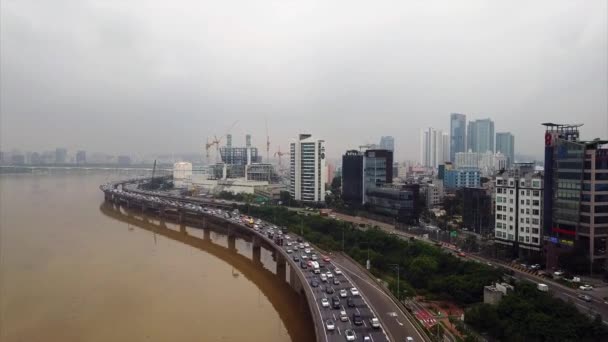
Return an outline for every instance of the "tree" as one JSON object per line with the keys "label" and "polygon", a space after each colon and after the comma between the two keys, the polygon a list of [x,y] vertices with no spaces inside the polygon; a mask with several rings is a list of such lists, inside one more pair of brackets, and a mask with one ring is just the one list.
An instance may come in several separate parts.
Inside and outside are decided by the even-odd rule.
{"label": "tree", "polygon": [[334,177],[332,180],[330,187],[332,192],[335,194],[340,192],[341,185],[342,185],[341,181],[342,181],[341,177]]}
{"label": "tree", "polygon": [[280,194],[280,201],[281,201],[283,205],[289,205],[290,199],[291,201],[291,196],[289,192],[287,191],[281,191]]}

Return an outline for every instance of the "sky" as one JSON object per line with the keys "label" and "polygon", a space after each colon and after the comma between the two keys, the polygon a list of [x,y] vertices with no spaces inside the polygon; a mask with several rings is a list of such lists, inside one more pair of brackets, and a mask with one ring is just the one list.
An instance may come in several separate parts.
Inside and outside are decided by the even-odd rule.
{"label": "sky", "polygon": [[233,144],[244,144],[244,134],[252,133],[254,144],[265,151],[267,124],[272,150],[287,151],[289,142],[304,131],[325,140],[330,158],[365,143],[377,143],[382,135],[395,136],[396,160],[418,160],[420,128],[449,129],[449,113],[465,113],[468,119],[493,118],[496,130],[514,133],[516,154],[541,156],[544,140],[542,122],[583,123],[582,138],[608,137],[608,0],[563,1],[438,1],[278,0],[168,1],[4,0],[0,2],[0,150],[42,151],[63,147],[120,154],[202,152],[207,138],[225,135],[232,124]]}

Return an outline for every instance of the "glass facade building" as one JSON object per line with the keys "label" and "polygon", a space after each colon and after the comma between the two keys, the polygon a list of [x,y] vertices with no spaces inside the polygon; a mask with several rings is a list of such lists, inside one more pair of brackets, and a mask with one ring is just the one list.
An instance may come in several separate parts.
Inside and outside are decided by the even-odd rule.
{"label": "glass facade building", "polygon": [[450,116],[450,161],[453,162],[455,161],[455,154],[459,152],[466,152],[466,115],[457,113],[452,113]]}

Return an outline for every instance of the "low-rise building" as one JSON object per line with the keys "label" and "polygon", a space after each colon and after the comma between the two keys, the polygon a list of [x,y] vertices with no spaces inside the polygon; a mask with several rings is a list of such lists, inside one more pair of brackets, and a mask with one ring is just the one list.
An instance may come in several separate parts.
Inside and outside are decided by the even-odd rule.
{"label": "low-rise building", "polygon": [[480,170],[477,168],[459,168],[461,169],[445,170],[444,181],[444,185],[446,189],[450,189],[452,190],[467,187],[480,187]]}

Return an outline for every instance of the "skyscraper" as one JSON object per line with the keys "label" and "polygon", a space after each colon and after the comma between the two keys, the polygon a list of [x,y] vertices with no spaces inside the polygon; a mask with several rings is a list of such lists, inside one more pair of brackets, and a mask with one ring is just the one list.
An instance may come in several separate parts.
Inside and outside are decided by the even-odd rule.
{"label": "skyscraper", "polygon": [[473,152],[477,152],[484,153],[488,151],[495,152],[494,145],[495,134],[494,127],[494,122],[490,119],[479,119],[481,120],[469,121],[467,133],[467,149]]}
{"label": "skyscraper", "polygon": [[380,187],[386,184],[392,183],[393,175],[393,152],[388,150],[378,149],[365,151],[363,158],[363,203],[367,202],[366,200],[368,191],[375,187]]}
{"label": "skyscraper", "polygon": [[76,163],[79,164],[85,164],[86,162],[86,151],[82,150],[78,150],[76,156]]}
{"label": "skyscraper", "polygon": [[300,134],[297,140],[290,144],[290,194],[295,200],[307,202],[323,202],[325,199],[325,186],[327,174],[325,155],[325,145],[324,140],[316,140],[309,134]]}
{"label": "skyscraper", "polygon": [[448,135],[440,130],[436,130],[430,127],[421,131],[420,142],[420,164],[429,168],[437,168],[439,165],[444,163],[449,157],[449,139]]}
{"label": "skyscraper", "polygon": [[390,136],[382,136],[380,140],[379,147],[381,149],[388,150],[394,152],[394,137]]}
{"label": "skyscraper", "polygon": [[512,133],[506,132],[500,132],[496,134],[496,152],[500,152],[507,157],[507,166],[510,167],[514,161],[514,137]]}
{"label": "skyscraper", "polygon": [[361,204],[363,200],[363,153],[356,150],[348,150],[342,157],[342,198],[344,202],[351,203]]}
{"label": "skyscraper", "polygon": [[453,162],[455,161],[455,153],[462,152],[466,152],[466,115],[457,113],[452,113],[450,116],[450,161]]}
{"label": "skyscraper", "polygon": [[59,164],[63,164],[66,163],[67,159],[67,149],[63,148],[56,148],[55,153],[55,163]]}

